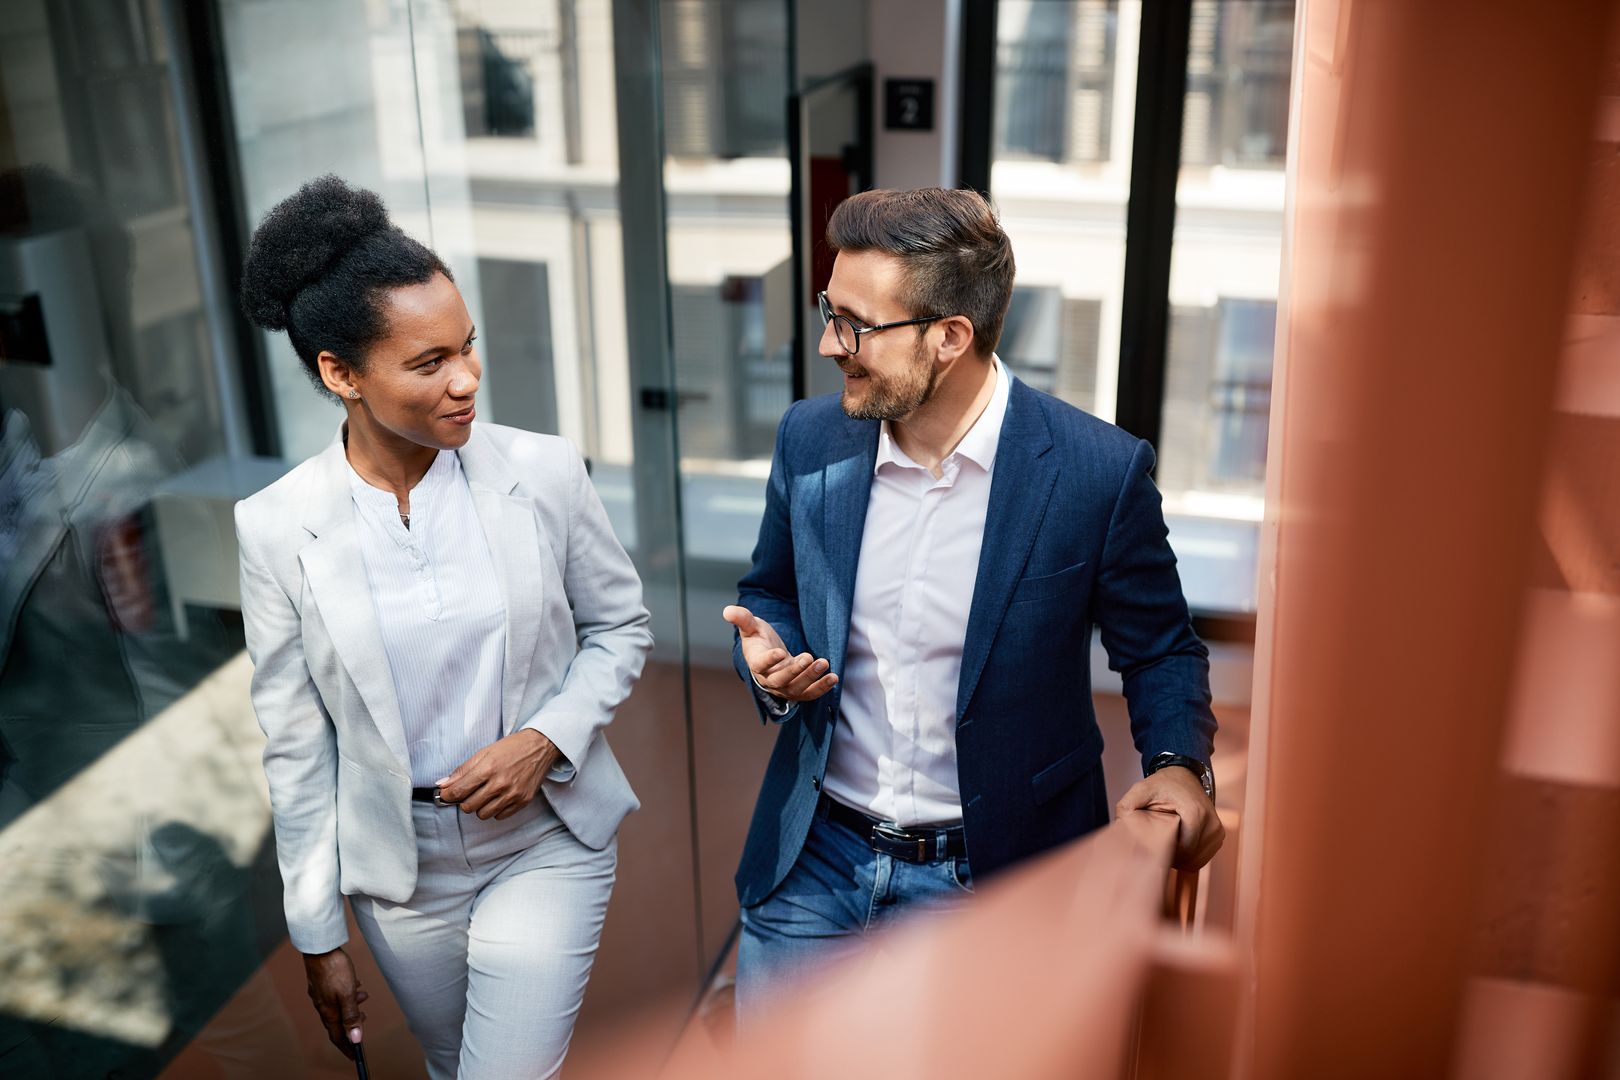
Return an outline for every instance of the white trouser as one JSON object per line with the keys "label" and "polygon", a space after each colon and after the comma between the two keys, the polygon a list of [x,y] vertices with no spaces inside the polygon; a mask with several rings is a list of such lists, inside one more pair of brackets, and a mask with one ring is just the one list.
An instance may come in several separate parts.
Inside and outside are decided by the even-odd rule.
{"label": "white trouser", "polygon": [[542,796],[505,821],[483,820],[455,809],[412,803],[419,859],[418,887],[408,901],[398,904],[356,895],[350,904],[364,937],[424,1051],[432,1080],[480,1080],[554,1076],[562,1065],[596,951],[616,871],[616,840],[601,852],[585,847],[560,821]]}

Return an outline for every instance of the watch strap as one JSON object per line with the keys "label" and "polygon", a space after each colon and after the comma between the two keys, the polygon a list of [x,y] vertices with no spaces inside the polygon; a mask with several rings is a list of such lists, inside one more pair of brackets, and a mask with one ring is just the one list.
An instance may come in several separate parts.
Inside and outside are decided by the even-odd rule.
{"label": "watch strap", "polygon": [[1191,756],[1165,751],[1154,756],[1149,763],[1146,774],[1150,776],[1166,766],[1177,765],[1186,768],[1198,776],[1206,794],[1213,804],[1215,800],[1215,786],[1213,772],[1209,764]]}

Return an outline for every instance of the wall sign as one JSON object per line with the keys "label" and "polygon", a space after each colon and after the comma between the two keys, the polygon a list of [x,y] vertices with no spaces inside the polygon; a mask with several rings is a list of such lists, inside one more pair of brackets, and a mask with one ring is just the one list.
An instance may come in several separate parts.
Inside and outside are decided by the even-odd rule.
{"label": "wall sign", "polygon": [[934,79],[884,79],[885,116],[884,125],[886,130],[932,131],[934,126]]}

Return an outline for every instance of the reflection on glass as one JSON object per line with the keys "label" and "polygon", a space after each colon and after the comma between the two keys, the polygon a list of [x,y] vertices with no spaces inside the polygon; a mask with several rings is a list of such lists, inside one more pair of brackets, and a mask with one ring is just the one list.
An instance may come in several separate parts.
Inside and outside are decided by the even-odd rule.
{"label": "reflection on glass", "polygon": [[1020,379],[1108,420],[1113,417],[1117,376],[1136,57],[1141,17],[1141,0],[1001,0],[997,14],[997,64],[991,193],[1016,252],[1019,279],[998,353]]}
{"label": "reflection on glass", "polygon": [[1294,13],[1293,0],[1196,0],[1193,4],[1175,234],[1172,252],[1167,370],[1157,480],[1165,495],[1167,518],[1189,599],[1195,609],[1245,611],[1254,609],[1258,527],[1263,507],[1265,455],[1280,260],[1289,79]]}
{"label": "reflection on glass", "polygon": [[[252,778],[257,756],[238,618],[207,599],[235,577],[228,504],[198,491],[195,479],[235,447],[226,423],[231,389],[219,376],[240,362],[216,350],[214,330],[234,316],[210,301],[202,267],[212,222],[192,217],[200,180],[184,166],[182,78],[174,28],[155,1],[114,5],[17,3],[0,20],[0,122],[17,163],[0,172],[0,867],[0,1074],[22,1076],[154,1075],[236,995],[247,1001],[265,988],[260,964],[279,931],[267,808]],[[270,996],[238,1019],[238,1046],[285,1053],[290,1026],[278,1000]]]}

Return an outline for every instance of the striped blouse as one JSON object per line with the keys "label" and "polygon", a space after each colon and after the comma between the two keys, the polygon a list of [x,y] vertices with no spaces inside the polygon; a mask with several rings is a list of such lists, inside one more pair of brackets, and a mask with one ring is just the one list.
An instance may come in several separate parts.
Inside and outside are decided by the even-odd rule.
{"label": "striped blouse", "polygon": [[351,490],[361,530],[363,560],[406,737],[413,786],[432,786],[473,754],[501,737],[506,611],[490,553],[457,452],[442,450],[410,494],[409,527],[401,519],[395,494],[369,485],[350,467]]}

